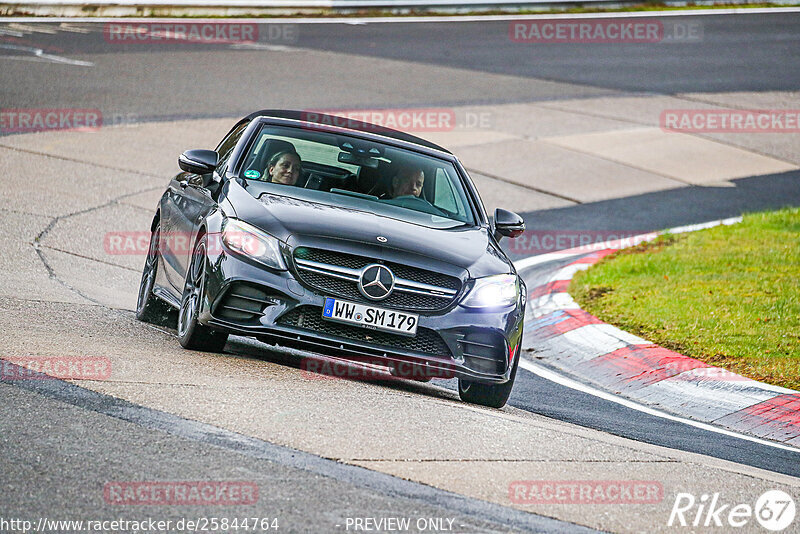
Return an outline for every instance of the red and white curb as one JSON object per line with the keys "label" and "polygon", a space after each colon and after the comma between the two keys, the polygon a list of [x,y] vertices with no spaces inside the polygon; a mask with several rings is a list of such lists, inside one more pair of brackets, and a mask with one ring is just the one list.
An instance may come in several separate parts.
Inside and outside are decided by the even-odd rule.
{"label": "red and white curb", "polygon": [[[755,381],[664,348],[605,323],[580,308],[566,291],[572,277],[609,254],[630,245],[654,239],[660,233],[650,233],[619,241],[607,242],[588,250],[584,247],[535,256],[515,262],[529,289],[524,339],[524,346],[534,350],[535,358],[548,368],[557,370],[606,391],[642,404],[738,433],[800,447],[800,392]],[[740,217],[667,230],[673,234],[740,222]]]}

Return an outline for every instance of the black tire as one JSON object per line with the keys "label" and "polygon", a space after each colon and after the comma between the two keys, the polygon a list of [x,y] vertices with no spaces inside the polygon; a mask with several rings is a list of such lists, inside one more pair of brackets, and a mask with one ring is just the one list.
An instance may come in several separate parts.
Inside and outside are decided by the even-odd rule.
{"label": "black tire", "polygon": [[198,242],[194,248],[186,278],[184,290],[178,315],[178,335],[180,344],[187,349],[211,352],[222,352],[227,341],[228,334],[219,332],[199,323],[197,319],[205,288],[206,247],[207,239],[204,235]]}
{"label": "black tire", "polygon": [[512,390],[516,375],[520,354],[517,354],[509,381],[502,384],[484,384],[472,382],[461,378],[458,379],[458,388],[460,400],[471,403],[494,408],[502,408],[507,402]]}
{"label": "black tire", "polygon": [[144,267],[137,300],[136,318],[141,321],[161,326],[174,326],[174,311],[171,306],[153,294],[158,265],[159,252],[160,224],[152,232],[147,256]]}

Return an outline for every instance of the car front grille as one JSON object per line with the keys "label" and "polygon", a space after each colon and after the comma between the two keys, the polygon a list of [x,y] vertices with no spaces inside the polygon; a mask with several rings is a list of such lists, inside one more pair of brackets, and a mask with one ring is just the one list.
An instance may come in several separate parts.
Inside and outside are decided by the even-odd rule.
{"label": "car front grille", "polygon": [[[461,280],[456,277],[397,263],[378,261],[371,258],[321,249],[305,247],[299,247],[293,252],[299,278],[308,285],[326,295],[335,296],[358,302],[373,303],[391,308],[418,311],[442,311],[451,305],[461,288]],[[396,278],[395,287],[391,295],[385,299],[378,302],[369,301],[358,290],[358,279],[363,268],[373,263],[381,263],[391,269]]]}
{"label": "car front grille", "polygon": [[415,337],[402,336],[329,321],[322,319],[322,308],[313,306],[300,306],[281,316],[278,320],[279,325],[290,326],[351,340],[384,346],[407,351],[413,351],[439,357],[451,357],[451,352],[439,334],[432,330],[420,327]]}

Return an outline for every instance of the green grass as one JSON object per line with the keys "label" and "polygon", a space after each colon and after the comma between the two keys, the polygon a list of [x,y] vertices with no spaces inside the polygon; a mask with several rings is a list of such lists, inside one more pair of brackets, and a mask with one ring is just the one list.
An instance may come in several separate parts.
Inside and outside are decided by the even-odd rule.
{"label": "green grass", "polygon": [[582,307],[605,321],[667,348],[757,380],[794,389],[800,389],[800,208],[789,208],[778,211],[746,215],[742,223],[686,234],[661,236],[658,240],[610,255],[587,271],[580,273],[572,280],[569,291]]}

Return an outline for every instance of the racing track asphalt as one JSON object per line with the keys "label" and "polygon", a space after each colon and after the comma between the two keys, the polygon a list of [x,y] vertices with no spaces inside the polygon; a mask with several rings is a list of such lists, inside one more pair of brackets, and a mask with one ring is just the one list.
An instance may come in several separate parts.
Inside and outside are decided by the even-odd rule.
{"label": "racing track asphalt", "polygon": [[[544,379],[530,372],[520,372],[509,402],[512,406],[531,412],[644,442],[677,449],[705,454],[732,461],[794,476],[800,476],[800,451],[788,451],[697,428],[641,412]],[[552,268],[552,264],[544,264],[523,270],[521,274],[526,279],[535,277],[536,271]],[[531,347],[523,357],[535,358],[535,347]],[[572,259],[562,260],[564,265],[568,264]],[[455,382],[447,384],[455,390]]]}
{"label": "racing track asphalt", "polygon": [[[3,106],[41,107],[57,103],[61,107],[101,108],[107,115],[133,113],[142,120],[238,116],[263,108],[403,107],[539,101],[608,94],[693,94],[690,99],[703,100],[702,93],[797,91],[799,83],[800,13],[668,17],[669,22],[701,25],[702,41],[670,44],[525,44],[512,42],[508,36],[508,22],[352,24],[302,24],[292,34],[296,39],[267,41],[262,52],[269,59],[231,53],[230,46],[157,43],[120,44],[104,42],[101,22],[86,33],[64,31],[27,33],[21,37],[4,36],[0,44],[28,46],[71,57],[92,54],[92,61],[118,66],[115,76],[94,77],[101,69],[63,68],[56,84],[51,72],[30,70],[28,61],[4,62]],[[341,62],[311,62],[296,50],[330,51],[346,59]],[[393,61],[411,62],[430,67],[413,73]],[[385,60],[367,64],[346,61],[347,56]],[[5,55],[30,56],[30,52],[0,49]],[[270,45],[284,57],[269,57]],[[526,78],[532,83],[518,84],[513,78]],[[466,80],[459,70],[472,71],[472,76]]]}
{"label": "racing track asphalt", "polygon": [[[535,531],[545,533],[595,532],[584,527],[472,499],[363,468],[326,459],[136,405],[57,380],[9,381],[0,382],[0,394],[4,401],[4,437],[1,445],[7,486],[0,504],[0,518],[16,517],[34,521],[38,517],[89,521],[115,516],[115,503],[102,500],[104,482],[121,482],[132,480],[239,480],[258,484],[257,503],[228,507],[222,512],[209,512],[209,506],[153,506],[143,515],[161,521],[216,516],[278,519],[279,530],[317,532],[347,529],[347,518],[363,517],[440,518],[455,531],[468,532]],[[31,424],[30,412],[36,413],[36,428]]]}

